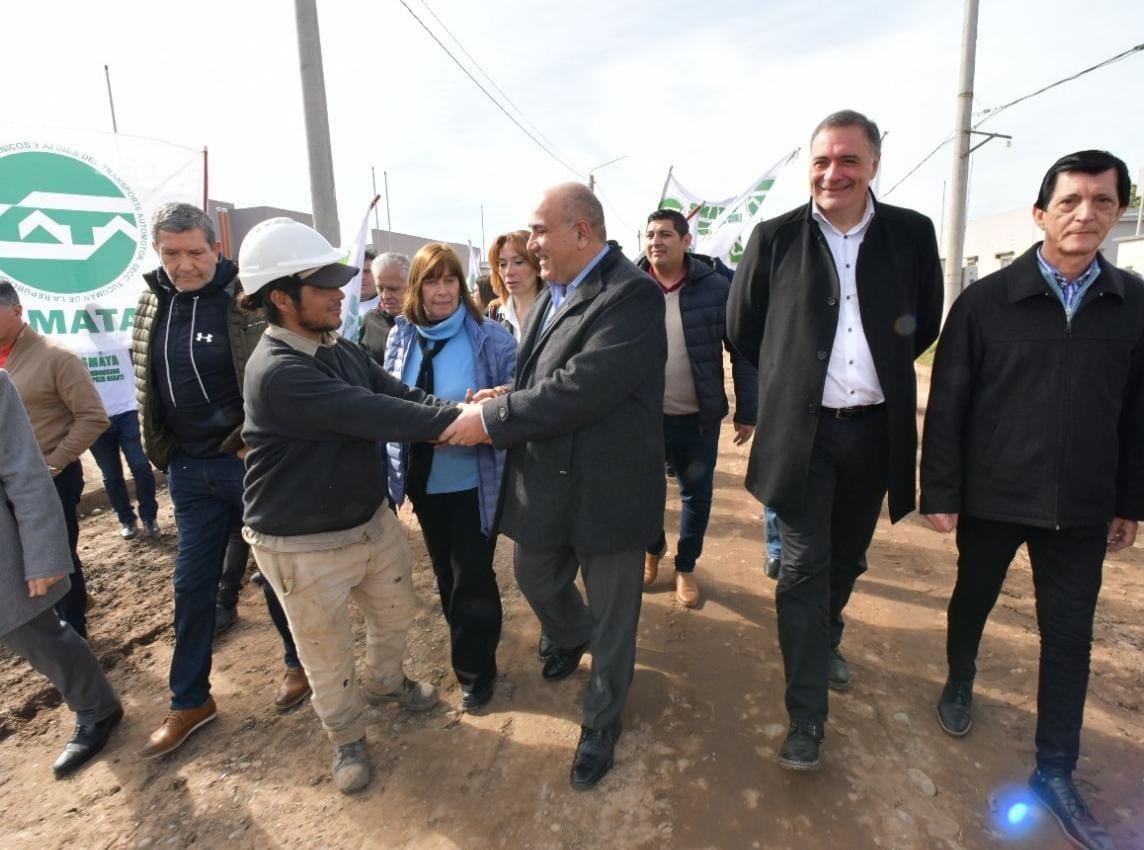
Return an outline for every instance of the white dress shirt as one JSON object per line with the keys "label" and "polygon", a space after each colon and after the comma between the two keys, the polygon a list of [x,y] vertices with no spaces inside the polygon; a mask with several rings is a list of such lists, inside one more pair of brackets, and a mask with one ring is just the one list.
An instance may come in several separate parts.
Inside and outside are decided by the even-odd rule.
{"label": "white dress shirt", "polygon": [[812,204],[812,215],[819,224],[832,256],[840,285],[840,300],[837,326],[829,361],[822,401],[824,407],[841,408],[879,404],[885,400],[862,324],[856,282],[856,266],[860,247],[874,213],[873,201],[868,196],[866,210],[860,222],[844,234],[828,221],[816,204]]}

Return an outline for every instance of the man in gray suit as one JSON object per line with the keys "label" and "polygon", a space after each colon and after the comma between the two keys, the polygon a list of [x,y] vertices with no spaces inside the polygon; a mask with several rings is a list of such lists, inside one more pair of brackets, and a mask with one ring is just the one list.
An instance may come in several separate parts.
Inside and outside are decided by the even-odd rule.
{"label": "man in gray suit", "polygon": [[52,768],[58,779],[90,760],[102,749],[123,714],[121,704],[87,642],[55,613],[54,605],[68,592],[73,567],[63,510],[21,400],[6,371],[0,370],[0,501],[0,575],[0,643],[26,660],[53,683],[77,717],[75,733]]}
{"label": "man in gray suit", "polygon": [[[592,671],[583,707],[582,730],[570,776],[574,788],[589,788],[610,770],[622,712],[633,675],[645,548],[659,534],[665,495],[662,408],[666,344],[664,300],[653,281],[624,257],[618,245],[606,241],[603,209],[589,187],[571,182],[548,190],[531,217],[529,249],[539,258],[542,278],[547,282],[523,329],[512,390],[465,411],[441,439],[469,445],[486,440],[507,451],[499,529],[516,541],[515,568],[517,582],[555,646],[544,662],[543,678],[553,682],[574,673],[585,651],[592,652]],[[574,582],[579,569],[587,591],[587,605]]]}

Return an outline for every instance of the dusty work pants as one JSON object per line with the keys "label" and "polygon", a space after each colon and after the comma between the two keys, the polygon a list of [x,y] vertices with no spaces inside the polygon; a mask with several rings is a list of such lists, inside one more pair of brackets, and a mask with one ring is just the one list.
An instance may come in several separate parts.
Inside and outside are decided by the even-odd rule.
{"label": "dusty work pants", "polygon": [[312,704],[333,744],[340,746],[365,737],[366,709],[356,676],[348,601],[352,598],[364,615],[367,628],[364,689],[375,694],[391,693],[402,684],[406,634],[417,606],[411,580],[411,552],[403,530],[393,513],[384,507],[378,511],[382,532],[376,539],[365,533],[361,540],[332,550],[300,552],[277,552],[253,544],[252,551],[263,576],[271,584],[286,613],[301,662],[312,688]]}

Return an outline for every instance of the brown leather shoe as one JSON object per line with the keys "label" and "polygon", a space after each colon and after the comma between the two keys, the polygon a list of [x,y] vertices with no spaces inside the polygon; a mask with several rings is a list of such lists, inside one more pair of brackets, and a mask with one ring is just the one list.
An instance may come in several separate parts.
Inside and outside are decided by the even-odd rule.
{"label": "brown leather shoe", "polygon": [[645,554],[644,576],[643,583],[644,588],[649,587],[654,582],[658,575],[659,564],[663,557],[664,553],[657,555]]}
{"label": "brown leather shoe", "polygon": [[217,717],[216,704],[209,696],[205,704],[196,708],[184,710],[170,710],[161,727],[150,736],[148,743],[140,753],[141,757],[151,759],[167,755],[179,747],[197,730]]}
{"label": "brown leather shoe", "polygon": [[287,667],[282,681],[274,700],[275,707],[280,712],[285,712],[303,702],[312,693],[305,671],[300,667]]}
{"label": "brown leather shoe", "polygon": [[676,589],[675,595],[680,604],[689,608],[693,607],[698,603],[700,596],[699,589],[692,573],[688,572],[677,572],[675,577]]}

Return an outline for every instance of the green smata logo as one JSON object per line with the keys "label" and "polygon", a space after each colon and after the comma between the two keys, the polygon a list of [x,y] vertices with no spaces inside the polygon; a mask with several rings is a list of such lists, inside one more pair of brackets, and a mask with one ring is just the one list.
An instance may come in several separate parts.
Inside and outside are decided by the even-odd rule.
{"label": "green smata logo", "polygon": [[95,296],[109,293],[138,272],[146,248],[143,236],[146,230],[142,207],[132,189],[90,155],[52,145],[30,143],[4,146],[24,149],[0,157],[0,274],[44,294],[59,296]]}

